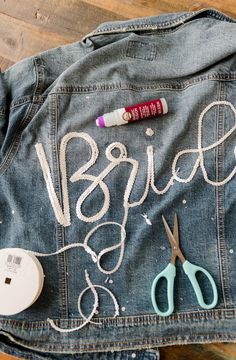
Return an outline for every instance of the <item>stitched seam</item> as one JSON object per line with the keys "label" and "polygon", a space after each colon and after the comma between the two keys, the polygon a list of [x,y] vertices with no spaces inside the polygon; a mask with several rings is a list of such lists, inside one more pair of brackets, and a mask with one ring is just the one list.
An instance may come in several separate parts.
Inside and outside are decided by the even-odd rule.
{"label": "stitched seam", "polygon": [[[3,343],[0,344],[0,349],[6,354],[14,356],[19,357],[30,360],[40,360],[42,359],[40,355],[39,356],[36,354],[35,353],[31,355],[32,354],[25,354],[25,352],[24,350],[20,350],[13,348],[12,348],[8,346]],[[140,348],[141,351],[142,349],[144,352],[148,352],[148,354],[144,354],[144,357],[150,359],[150,357],[154,358],[154,356],[156,360],[159,360],[159,352],[158,348],[152,349],[153,348],[149,348],[143,349],[145,348]],[[123,354],[127,351],[125,350],[119,349],[122,351],[122,355]],[[106,349],[102,350],[104,351],[99,351],[102,352],[106,352]],[[139,349],[138,347],[136,350],[140,350]]]}
{"label": "stitched seam", "polygon": [[[57,144],[57,132],[58,112],[57,95],[50,96],[49,108],[51,123],[51,130],[50,137],[52,160],[52,177],[56,194],[61,205],[62,203],[62,199],[60,179],[60,175],[59,160]],[[66,261],[66,257],[65,253],[59,253],[58,256],[58,283],[60,298],[60,309],[62,317],[68,317],[68,287],[66,275],[67,269]],[[56,222],[56,233],[57,247],[60,248],[65,245],[64,236],[64,228],[60,223]]]}
{"label": "stitched seam", "polygon": [[[228,265],[227,260],[227,250],[225,236],[225,228],[224,223],[225,219],[224,196],[224,186],[220,186],[217,193],[218,202],[217,200],[218,227],[219,259],[221,266],[220,265],[221,271],[221,275],[223,295],[225,307],[229,306],[230,302],[230,295],[229,276],[227,268]],[[224,143],[219,145],[217,152],[217,175],[219,179],[224,177]],[[225,115],[224,107],[219,107],[218,122],[218,138],[221,138],[224,133],[224,124],[225,118],[224,113]],[[220,99],[225,100],[225,85],[220,82]]]}
{"label": "stitched seam", "polygon": [[[227,305],[229,308],[233,301],[230,295],[231,295],[230,288],[230,283],[229,281],[230,277],[229,272],[228,255],[228,251],[226,243],[225,232],[225,200],[224,202],[225,197],[224,186],[223,189],[223,216],[224,220],[223,225],[223,238],[224,242],[222,244],[223,247],[222,252],[222,263],[224,280],[226,297],[227,301]],[[225,144],[223,142],[222,144],[222,152],[223,150],[222,159],[222,174],[224,170],[224,148]],[[222,85],[222,96],[225,100],[226,96],[226,87],[225,83],[223,84]],[[224,132],[225,124],[225,113],[222,109],[223,130]]]}
{"label": "stitched seam", "polygon": [[211,80],[216,80],[229,81],[236,80],[236,73],[232,72],[234,73],[220,74],[214,73],[202,76],[185,81],[176,83],[173,80],[173,83],[166,83],[154,84],[139,86],[134,84],[126,83],[105,83],[83,86],[70,86],[66,85],[55,88],[50,92],[50,95],[56,93],[67,93],[73,92],[84,93],[97,91],[120,90],[135,90],[133,91],[148,90],[162,89],[171,90],[184,90],[190,86],[204,81]]}
{"label": "stitched seam", "polygon": [[[163,23],[157,24],[135,24],[137,25],[128,24],[126,27],[124,24],[113,27],[102,28],[97,30],[96,29],[82,38],[82,41],[88,37],[90,37],[96,35],[107,34],[115,32],[128,32],[131,30],[146,30],[151,29],[149,30],[161,29],[167,27],[172,27],[172,26],[182,22],[183,20],[188,18],[189,14],[186,14],[179,17],[179,18],[172,21],[168,21]],[[194,15],[194,12],[190,13]]]}
{"label": "stitched seam", "polygon": [[0,165],[0,176],[3,175],[3,174],[10,165],[19,148],[20,143],[21,135],[23,131],[32,119],[36,113],[38,109],[38,108],[34,102],[34,98],[37,91],[38,86],[39,82],[38,69],[37,64],[34,59],[33,59],[36,78],[32,102],[27,109],[25,115],[17,128],[11,144],[1,164]]}
{"label": "stitched seam", "polygon": [[[209,320],[232,320],[236,319],[236,308],[229,309],[223,308],[221,309],[217,309],[202,311],[195,311],[183,312],[170,315],[168,318],[160,317],[156,314],[138,315],[115,318],[111,317],[101,318],[96,318],[98,321],[103,320],[103,327],[105,324],[106,327],[110,325],[113,327],[119,326],[123,327],[136,326],[163,325],[169,325],[179,323],[186,323],[190,321],[196,320],[200,320],[204,321]],[[40,331],[49,329],[49,325],[47,321],[33,321],[33,322],[22,320],[4,319],[0,321],[1,326],[9,326],[11,329],[19,327],[21,330]],[[53,319],[59,322],[65,324],[67,323],[72,324],[81,324],[83,319]]]}
{"label": "stitched seam", "polygon": [[[21,106],[21,105],[29,103],[33,101],[33,96],[31,95],[28,95],[24,96],[11,103],[10,110],[15,109],[17,107]],[[39,95],[34,97],[34,103],[43,103],[47,97],[48,96],[42,95],[44,96]]]}
{"label": "stitched seam", "polygon": [[[58,255],[58,259],[59,275],[61,272],[61,276],[59,276],[59,284],[60,282],[59,289],[61,286],[61,290],[58,292],[61,293],[62,307],[62,313],[64,317],[68,318],[69,314],[68,305],[68,292],[67,269],[67,256],[65,252]],[[61,173],[59,162],[59,152],[57,140],[58,121],[59,117],[59,113],[58,96],[56,96],[54,100],[55,100],[55,107],[56,111],[55,116],[56,125],[55,138],[56,160],[57,173],[58,179],[58,190],[60,205],[63,202],[62,197]],[[57,240],[58,248],[64,247],[65,243],[65,231],[63,226],[57,224]],[[60,261],[61,258],[61,263]]]}
{"label": "stitched seam", "polygon": [[[67,256],[65,252],[58,255],[58,265],[61,270],[59,273],[61,272],[61,279],[59,275],[59,280],[61,286],[62,309],[64,317],[68,318],[69,314],[68,303],[68,285],[69,287],[67,276]],[[58,125],[59,113],[59,105],[58,103],[59,99],[56,95],[55,100],[56,111],[55,116],[56,123],[55,121],[56,128],[55,135],[55,148],[57,152],[56,155],[56,159],[58,179],[58,188],[59,200],[62,205],[63,200],[62,199],[62,192],[61,175],[61,171],[59,161],[59,152],[57,138]],[[65,232],[64,227],[57,224],[57,240],[58,248],[64,247],[65,243]],[[61,263],[59,262],[61,257]],[[59,292],[60,294],[60,289]]]}
{"label": "stitched seam", "polygon": [[[221,244],[220,239],[220,226],[219,221],[220,223],[220,218],[219,207],[220,209],[219,200],[219,194],[220,188],[216,187],[215,193],[216,199],[216,207],[217,227],[217,233],[218,253],[219,268],[220,276],[220,280],[223,299],[224,305],[226,308],[226,300],[224,286],[224,281],[222,269],[221,255],[220,244]],[[215,157],[215,161],[216,177],[216,181],[218,181],[220,177],[219,174],[219,169],[220,171],[219,164],[219,147],[216,148]],[[220,105],[217,109],[216,114],[216,135],[217,141],[219,138],[219,113]],[[222,85],[220,81],[219,86],[218,95],[218,99],[220,99],[221,89]]]}
{"label": "stitched seam", "polygon": [[[188,335],[182,336],[172,336],[161,338],[151,338],[143,340],[139,339],[134,339],[127,341],[113,341],[98,343],[97,341],[94,343],[90,343],[85,345],[81,344],[77,344],[73,345],[73,350],[95,350],[99,349],[103,350],[105,345],[105,348],[109,347],[117,346],[121,345],[124,350],[126,350],[129,348],[123,348],[124,345],[128,346],[132,346],[136,344],[140,346],[144,345],[165,345],[173,343],[180,343],[184,340],[184,343],[196,341],[202,340],[203,341],[208,339],[209,341],[213,339],[218,340],[222,339],[223,342],[224,338],[227,342],[229,338],[230,339],[234,340],[236,337],[230,333],[223,333],[219,334],[215,334],[211,335],[207,334]],[[60,350],[66,350],[71,349],[71,345],[64,346],[62,341],[55,342],[53,343],[49,343],[48,347],[44,347],[44,351],[52,351],[56,348],[58,350],[60,344]],[[12,340],[12,341],[21,345],[24,344],[27,348],[32,349],[36,349],[32,347],[40,347],[42,352],[42,346],[41,342],[37,343],[30,342],[31,346],[26,346],[29,344],[23,340],[20,342]],[[121,347],[117,347],[118,351]]]}
{"label": "stitched seam", "polygon": [[230,22],[235,22],[234,18],[231,18],[220,12],[210,8],[205,8],[207,9],[202,9],[198,11],[188,12],[190,13],[185,14],[174,20],[161,23],[157,24],[145,24],[147,23],[139,24],[129,24],[125,25],[123,24],[112,27],[108,26],[107,28],[103,27],[100,29],[96,29],[82,38],[82,41],[89,37],[96,35],[107,34],[117,32],[128,32],[131,30],[144,30],[151,29],[149,30],[161,29],[171,27],[175,25],[181,24],[185,20],[190,20],[194,17],[202,13],[206,13],[206,17],[211,17],[215,18],[219,20],[224,20]]}
{"label": "stitched seam", "polygon": [[38,57],[35,57],[34,62],[35,62],[35,66],[37,69],[38,79],[38,83],[34,93],[34,98],[39,96],[43,91],[43,87],[45,82],[45,78],[44,67],[42,63],[42,59]]}

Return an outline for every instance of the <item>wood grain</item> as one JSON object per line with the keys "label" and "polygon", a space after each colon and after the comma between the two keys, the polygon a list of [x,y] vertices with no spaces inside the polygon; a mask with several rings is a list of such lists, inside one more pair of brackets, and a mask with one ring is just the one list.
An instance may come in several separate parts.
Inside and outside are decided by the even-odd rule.
{"label": "wood grain", "polygon": [[160,360],[224,360],[236,360],[236,343],[222,343],[220,344],[200,344],[186,345],[166,347],[160,348]]}
{"label": "wood grain", "polygon": [[[212,0],[202,1],[180,0],[82,0],[26,0],[22,1],[16,0],[4,0],[0,2],[0,64],[1,72],[16,62],[24,58],[48,49],[79,40],[86,34],[95,29],[100,23],[109,21],[130,19],[137,17],[151,16],[169,12],[176,12],[197,10],[212,7],[229,15],[236,18],[236,5],[235,0]],[[236,344],[232,343],[220,343],[218,344],[204,344],[164,347],[160,349],[161,356],[161,360],[236,360]],[[8,360],[17,358],[0,353],[0,360]]]}

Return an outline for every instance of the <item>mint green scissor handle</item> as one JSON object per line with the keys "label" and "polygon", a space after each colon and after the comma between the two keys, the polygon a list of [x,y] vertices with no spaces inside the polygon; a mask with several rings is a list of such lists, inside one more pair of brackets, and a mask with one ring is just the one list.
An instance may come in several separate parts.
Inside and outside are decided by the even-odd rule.
{"label": "mint green scissor handle", "polygon": [[[169,263],[165,269],[160,273],[157,275],[152,284],[151,293],[151,298],[153,306],[157,314],[161,316],[166,316],[171,315],[174,309],[174,281],[176,274],[176,266],[171,263]],[[168,309],[164,312],[159,309],[157,304],[156,301],[156,289],[158,289],[158,282],[159,282],[161,278],[165,278],[167,281],[167,295]]]}
{"label": "mint green scissor handle", "polygon": [[[170,262],[166,268],[163,271],[157,275],[152,284],[151,293],[151,298],[153,306],[157,314],[161,316],[167,316],[171,315],[174,309],[174,281],[176,274],[176,267],[171,263]],[[218,294],[216,285],[212,277],[208,271],[201,267],[193,264],[186,260],[183,264],[183,268],[185,273],[188,277],[191,283],[197,298],[199,305],[204,309],[210,309],[215,307],[217,303],[218,299]],[[205,274],[210,282],[213,292],[213,299],[210,304],[206,304],[203,298],[202,292],[196,277],[196,272],[201,272]],[[164,312],[160,310],[156,302],[156,289],[158,289],[158,283],[162,277],[167,280],[167,293],[168,309]]]}
{"label": "mint green scissor handle", "polygon": [[[185,273],[188,277],[191,283],[197,298],[199,305],[204,309],[210,309],[216,306],[216,305],[218,301],[218,294],[216,285],[212,277],[208,271],[201,267],[193,264],[186,260],[183,264],[183,268]],[[198,271],[204,273],[207,277],[210,282],[213,292],[213,299],[211,303],[207,305],[204,301],[201,289],[199,285],[198,281],[196,277],[196,274]]]}

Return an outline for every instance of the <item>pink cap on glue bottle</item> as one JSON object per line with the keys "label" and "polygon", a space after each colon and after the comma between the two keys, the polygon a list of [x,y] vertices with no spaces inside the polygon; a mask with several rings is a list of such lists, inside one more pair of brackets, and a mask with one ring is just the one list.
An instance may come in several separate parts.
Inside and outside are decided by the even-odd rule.
{"label": "pink cap on glue bottle", "polygon": [[168,106],[166,101],[163,97],[159,99],[155,99],[144,103],[117,109],[111,112],[98,117],[96,120],[96,125],[99,127],[106,127],[123,125],[132,122],[165,114],[168,112]]}

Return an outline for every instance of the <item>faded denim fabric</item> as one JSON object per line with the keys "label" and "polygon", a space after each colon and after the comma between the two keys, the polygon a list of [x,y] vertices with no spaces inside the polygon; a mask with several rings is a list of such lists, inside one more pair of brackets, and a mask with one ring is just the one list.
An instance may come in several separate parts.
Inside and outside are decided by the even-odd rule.
{"label": "faded denim fabric", "polygon": [[[157,360],[159,346],[179,344],[230,341],[236,340],[236,152],[236,21],[213,9],[204,9],[196,12],[186,12],[104,23],[78,42],[49,50],[19,62],[0,75],[0,248],[17,247],[41,254],[38,258],[44,269],[45,281],[41,295],[33,305],[19,314],[0,317],[0,350],[27,359],[138,359]],[[190,283],[178,260],[174,296],[175,310],[169,317],[160,317],[154,311],[151,300],[151,286],[156,275],[166,267],[170,260],[171,252],[161,217],[163,213],[172,229],[174,212],[179,216],[180,245],[187,260],[208,270],[216,282],[219,298],[216,307],[210,310],[200,308]],[[122,107],[164,97],[170,110],[166,115],[112,128],[98,128],[95,123],[96,117]],[[212,296],[208,280],[199,277],[205,300],[210,302]],[[76,242],[84,246],[71,248],[55,255],[45,256]],[[159,306],[166,307],[165,287],[158,295]]]}

